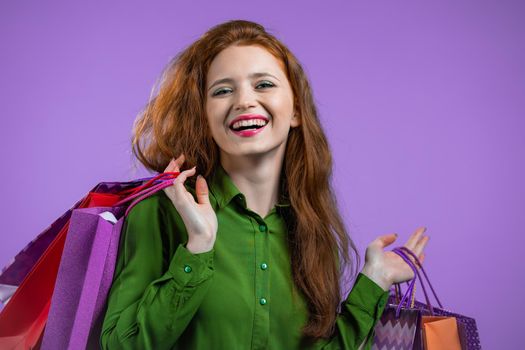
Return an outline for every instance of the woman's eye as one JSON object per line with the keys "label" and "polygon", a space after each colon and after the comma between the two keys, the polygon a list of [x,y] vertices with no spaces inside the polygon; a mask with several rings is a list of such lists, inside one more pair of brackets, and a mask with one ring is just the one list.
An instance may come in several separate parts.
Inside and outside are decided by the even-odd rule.
{"label": "woman's eye", "polygon": [[[269,81],[264,81],[255,86],[257,87],[255,88],[262,87],[262,88],[269,87],[274,87],[275,85]],[[215,91],[212,96],[224,95],[222,94],[227,93],[232,89],[230,89],[226,88],[222,88]]]}
{"label": "woman's eye", "polygon": [[226,92],[229,90],[227,89],[220,89],[218,90],[213,93],[213,96],[220,95],[222,95],[222,92]]}
{"label": "woman's eye", "polygon": [[265,82],[262,82],[256,86],[258,86],[265,85],[269,87],[273,87],[274,85],[274,84],[268,81],[263,81]]}

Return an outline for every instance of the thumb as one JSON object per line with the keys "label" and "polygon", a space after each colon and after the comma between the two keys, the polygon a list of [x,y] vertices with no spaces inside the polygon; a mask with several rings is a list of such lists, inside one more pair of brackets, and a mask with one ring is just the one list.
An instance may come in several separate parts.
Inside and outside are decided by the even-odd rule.
{"label": "thumb", "polygon": [[376,240],[376,244],[380,246],[382,248],[384,248],[388,246],[394,242],[397,238],[397,234],[393,233],[391,234],[383,235],[378,237]]}
{"label": "thumb", "polygon": [[200,175],[198,175],[196,182],[196,193],[197,199],[199,204],[208,204],[210,203],[209,198],[209,194],[208,187],[206,181],[204,177]]}

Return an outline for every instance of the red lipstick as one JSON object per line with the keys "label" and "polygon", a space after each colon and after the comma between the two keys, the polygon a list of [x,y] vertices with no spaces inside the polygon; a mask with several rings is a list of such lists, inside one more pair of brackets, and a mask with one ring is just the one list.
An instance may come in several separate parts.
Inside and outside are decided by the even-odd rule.
{"label": "red lipstick", "polygon": [[[230,122],[229,126],[231,131],[235,134],[241,137],[250,137],[255,135],[262,131],[268,124],[270,120],[266,117],[262,115],[256,114],[243,114],[245,115],[240,115],[235,118]],[[258,119],[266,121],[266,125],[263,126],[255,129],[243,130],[239,130],[237,131],[232,128],[235,123],[239,121],[248,120],[252,120],[254,119]]]}
{"label": "red lipstick", "polygon": [[235,118],[229,123],[229,127],[231,128],[232,127],[234,123],[244,120],[257,119],[266,120],[264,121],[269,122],[269,119],[266,117],[262,115],[256,114],[242,114],[244,115],[240,115]]}

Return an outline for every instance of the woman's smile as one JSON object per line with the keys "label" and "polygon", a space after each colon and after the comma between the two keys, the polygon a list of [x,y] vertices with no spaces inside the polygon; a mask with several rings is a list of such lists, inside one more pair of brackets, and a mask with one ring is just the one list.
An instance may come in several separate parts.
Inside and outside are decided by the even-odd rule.
{"label": "woman's smile", "polygon": [[237,117],[232,121],[230,123],[230,130],[236,135],[242,137],[251,137],[256,135],[263,131],[269,123],[269,119],[261,115],[255,114],[244,114]]}

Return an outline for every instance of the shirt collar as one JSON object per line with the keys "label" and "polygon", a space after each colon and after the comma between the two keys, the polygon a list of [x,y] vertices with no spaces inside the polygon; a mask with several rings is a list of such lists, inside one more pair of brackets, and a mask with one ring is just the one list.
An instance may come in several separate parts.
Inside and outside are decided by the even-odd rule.
{"label": "shirt collar", "polygon": [[[245,203],[244,196],[236,186],[233,182],[228,174],[224,169],[220,163],[219,163],[211,177],[210,184],[210,190],[215,198],[217,202],[218,207],[221,209],[229,204],[233,198],[240,197]],[[282,197],[279,202],[275,206],[279,208],[290,208],[290,203],[289,199]]]}

